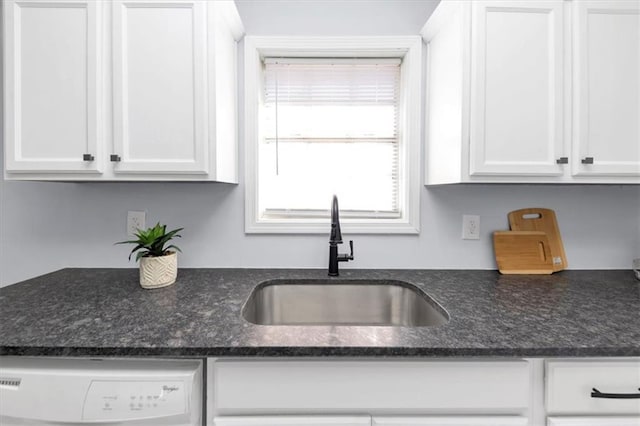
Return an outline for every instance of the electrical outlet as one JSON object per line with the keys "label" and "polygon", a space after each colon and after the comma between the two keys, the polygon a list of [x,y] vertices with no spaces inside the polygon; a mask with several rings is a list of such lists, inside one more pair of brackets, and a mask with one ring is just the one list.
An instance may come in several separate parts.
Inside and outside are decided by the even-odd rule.
{"label": "electrical outlet", "polygon": [[126,232],[127,230],[127,235],[132,236],[136,233],[138,229],[145,229],[145,221],[146,211],[128,211],[127,218],[127,225]]}
{"label": "electrical outlet", "polygon": [[480,239],[480,216],[476,215],[463,215],[462,239],[471,240],[476,240]]}

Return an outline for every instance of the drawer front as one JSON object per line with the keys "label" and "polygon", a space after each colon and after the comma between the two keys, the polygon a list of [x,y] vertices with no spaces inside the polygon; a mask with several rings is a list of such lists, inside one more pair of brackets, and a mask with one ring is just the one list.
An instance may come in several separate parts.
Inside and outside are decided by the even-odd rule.
{"label": "drawer front", "polygon": [[266,361],[223,360],[214,362],[210,370],[212,375],[214,410],[216,415],[326,413],[358,413],[383,414],[400,410],[404,413],[435,413],[519,414],[526,410],[530,401],[530,371],[528,362],[522,360],[494,362],[431,361],[427,362],[395,361]]}
{"label": "drawer front", "polygon": [[213,422],[213,426],[371,426],[371,418],[368,416],[253,416],[251,417],[214,417]]}
{"label": "drawer front", "polygon": [[603,415],[607,414],[622,415],[640,415],[640,398],[632,399],[602,398],[591,396],[594,388],[605,394],[640,394],[640,360],[598,361],[586,361],[546,361],[546,405],[548,414],[588,414]]}
{"label": "drawer front", "polygon": [[528,418],[524,417],[510,416],[451,416],[441,417],[429,416],[411,417],[404,416],[400,417],[372,417],[372,426],[529,426]]}
{"label": "drawer front", "polygon": [[550,417],[547,422],[547,426],[640,426],[640,417],[605,417],[595,416],[593,417]]}

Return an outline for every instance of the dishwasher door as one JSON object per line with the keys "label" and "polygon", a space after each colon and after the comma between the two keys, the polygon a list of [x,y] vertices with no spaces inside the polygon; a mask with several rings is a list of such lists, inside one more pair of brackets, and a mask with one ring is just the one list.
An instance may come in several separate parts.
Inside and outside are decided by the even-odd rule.
{"label": "dishwasher door", "polygon": [[50,358],[0,357],[0,426],[32,425],[89,424],[128,426],[200,426],[202,422],[203,385],[202,380],[202,360],[84,359]]}

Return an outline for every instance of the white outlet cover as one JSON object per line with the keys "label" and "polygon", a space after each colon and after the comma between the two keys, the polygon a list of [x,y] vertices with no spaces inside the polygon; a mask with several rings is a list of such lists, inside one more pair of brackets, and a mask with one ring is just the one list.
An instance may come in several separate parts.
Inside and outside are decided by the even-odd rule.
{"label": "white outlet cover", "polygon": [[476,215],[463,215],[462,238],[466,240],[476,240],[480,239],[480,216]]}
{"label": "white outlet cover", "polygon": [[136,233],[138,229],[145,229],[146,211],[128,211],[127,216],[127,235],[132,236]]}

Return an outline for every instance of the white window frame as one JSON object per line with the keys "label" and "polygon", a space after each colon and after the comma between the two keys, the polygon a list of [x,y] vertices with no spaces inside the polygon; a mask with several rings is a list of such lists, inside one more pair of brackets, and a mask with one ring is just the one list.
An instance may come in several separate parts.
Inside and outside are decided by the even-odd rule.
{"label": "white window frame", "polygon": [[[244,137],[245,159],[245,232],[271,234],[325,234],[329,232],[329,219],[297,218],[260,218],[258,206],[258,149],[260,141],[259,104],[262,86],[262,63],[265,57],[316,57],[401,58],[401,88],[398,129],[399,140],[400,190],[398,194],[402,213],[399,218],[383,218],[359,219],[341,216],[341,228],[343,233],[362,234],[418,234],[420,225],[420,159],[422,76],[422,39],[418,36],[362,37],[310,37],[246,36],[244,40],[244,88],[245,128]],[[327,200],[327,211],[330,207],[331,200]]]}

